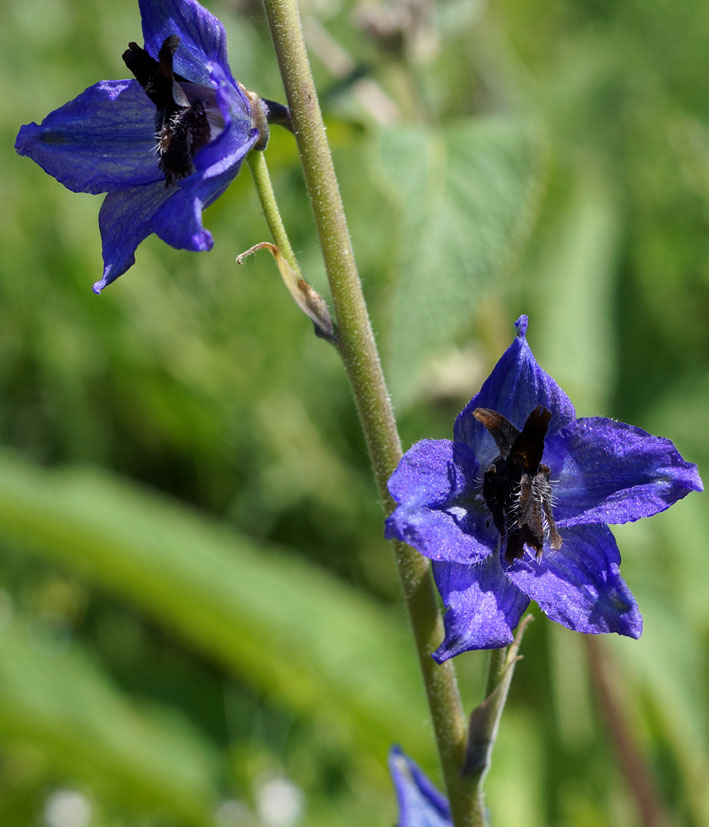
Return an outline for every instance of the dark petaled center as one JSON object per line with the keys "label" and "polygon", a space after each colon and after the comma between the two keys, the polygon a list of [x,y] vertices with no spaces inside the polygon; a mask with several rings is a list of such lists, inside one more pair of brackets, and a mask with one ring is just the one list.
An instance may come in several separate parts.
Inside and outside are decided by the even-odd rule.
{"label": "dark petaled center", "polygon": [[552,412],[539,406],[530,413],[521,432],[502,415],[490,409],[478,408],[472,414],[482,424],[495,440],[500,454],[485,472],[483,480],[483,497],[501,537],[506,538],[506,557],[509,562],[524,555],[525,545],[534,548],[537,557],[541,556],[546,535],[552,549],[560,549],[562,542],[555,524],[552,512],[552,492],[549,467],[541,463],[544,449],[544,441]]}
{"label": "dark petaled center", "polygon": [[[157,61],[132,41],[122,57],[125,63],[156,108],[155,127],[160,170],[165,174],[166,186],[194,172],[193,159],[197,151],[211,139],[211,130],[206,108],[209,90],[205,88],[203,97],[194,94],[194,89],[200,89],[196,84],[190,84],[182,77],[173,73],[173,58],[181,39],[174,34],[163,41]],[[189,98],[186,92],[187,85],[193,94]]]}

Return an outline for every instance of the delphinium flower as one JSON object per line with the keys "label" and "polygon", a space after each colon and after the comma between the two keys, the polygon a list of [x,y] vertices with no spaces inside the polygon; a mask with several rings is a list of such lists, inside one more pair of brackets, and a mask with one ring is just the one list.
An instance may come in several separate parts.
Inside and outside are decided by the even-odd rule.
{"label": "delphinium flower", "polygon": [[137,245],[153,232],[172,247],[204,252],[213,246],[212,235],[202,226],[202,210],[220,196],[238,172],[245,156],[259,139],[251,101],[232,76],[227,57],[225,31],[220,21],[194,0],[139,0],[145,47],[130,43],[122,58],[135,79],[102,81],[88,88],[76,98],[48,115],[40,125],[33,123],[21,127],[15,146],[17,153],[28,156],[69,189],[77,192],[106,193],[99,217],[104,263],[103,278],[93,286],[97,294],[132,266]]}
{"label": "delphinium flower", "polygon": [[619,572],[620,554],[608,524],[621,524],[661,512],[691,491],[703,490],[696,466],[685,461],[668,439],[652,436],[639,428],[603,417],[577,418],[572,403],[555,381],[539,367],[526,340],[527,316],[516,321],[517,335],[482,387],[456,419],[453,440],[421,440],[406,453],[389,481],[389,489],[398,506],[386,522],[386,537],[401,539],[432,560],[436,583],[445,605],[445,640],[433,656],[439,663],[466,650],[501,647],[512,642],[512,632],[532,599],[549,618],[573,630],[586,633],[616,633],[638,638],[643,628],[637,604]]}
{"label": "delphinium flower", "polygon": [[415,763],[403,753],[399,747],[395,746],[391,750],[389,756],[389,767],[394,782],[399,808],[399,817],[396,827],[452,827],[449,805],[445,797],[438,791]]}

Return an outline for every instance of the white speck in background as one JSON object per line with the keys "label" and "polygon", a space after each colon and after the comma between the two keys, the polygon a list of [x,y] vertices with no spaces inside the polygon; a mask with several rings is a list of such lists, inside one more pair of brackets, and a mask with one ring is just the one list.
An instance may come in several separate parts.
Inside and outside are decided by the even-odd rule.
{"label": "white speck in background", "polygon": [[91,819],[91,804],[85,796],[75,791],[64,789],[58,789],[51,793],[45,802],[44,819],[47,827],[89,827]]}
{"label": "white speck in background", "polygon": [[248,807],[242,802],[235,800],[225,800],[219,804],[215,812],[214,822],[216,827],[254,827],[255,821]]}
{"label": "white speck in background", "polygon": [[288,779],[281,777],[267,776],[258,783],[255,794],[256,808],[260,819],[264,827],[293,827],[300,823],[303,813],[305,800],[303,792],[297,785]]}

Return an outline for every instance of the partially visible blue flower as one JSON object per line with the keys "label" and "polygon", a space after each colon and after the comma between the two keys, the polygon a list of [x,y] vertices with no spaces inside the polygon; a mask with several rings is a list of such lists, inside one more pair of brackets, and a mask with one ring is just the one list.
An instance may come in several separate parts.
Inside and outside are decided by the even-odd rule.
{"label": "partially visible blue flower", "polygon": [[389,753],[389,766],[395,786],[399,809],[399,819],[396,827],[452,827],[449,805],[446,799],[432,784],[416,764],[404,754],[400,747],[394,746]]}
{"label": "partially visible blue flower", "polygon": [[404,541],[432,560],[436,583],[445,604],[445,640],[433,656],[439,663],[466,650],[499,647],[512,643],[513,631],[532,598],[549,618],[573,630],[586,633],[616,633],[638,638],[643,624],[635,600],[619,573],[620,554],[607,524],[620,524],[659,513],[692,491],[704,490],[695,465],[685,461],[669,440],[653,436],[633,426],[602,417],[576,419],[574,408],[563,390],[538,365],[526,340],[527,316],[516,321],[517,335],[482,387],[456,419],[453,440],[422,440],[406,453],[389,481],[389,489],[398,506],[386,522],[386,537]]}
{"label": "partially visible blue flower", "polygon": [[212,235],[202,226],[202,210],[220,196],[238,172],[244,158],[259,138],[249,100],[233,77],[227,59],[225,31],[221,22],[195,0],[139,0],[145,49],[132,42],[123,59],[137,79],[101,81],[47,116],[41,124],[32,123],[21,127],[15,146],[17,153],[28,156],[69,189],[77,192],[108,193],[101,208],[99,222],[103,245],[104,270],[102,279],[93,286],[97,294],[133,265],[136,246],[152,232],[174,248],[205,252],[213,247]]}

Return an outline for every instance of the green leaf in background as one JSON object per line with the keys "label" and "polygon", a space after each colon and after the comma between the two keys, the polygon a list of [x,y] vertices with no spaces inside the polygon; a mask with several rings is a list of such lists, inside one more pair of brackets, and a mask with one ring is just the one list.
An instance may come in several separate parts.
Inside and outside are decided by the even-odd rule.
{"label": "green leaf in background", "polygon": [[617,286],[616,281],[620,264],[623,218],[620,208],[621,196],[617,187],[602,170],[587,162],[569,183],[561,172],[556,202],[543,216],[536,244],[537,254],[535,264],[525,263],[523,272],[530,289],[526,290],[535,354],[540,362],[568,393],[582,416],[607,412],[608,394],[616,377],[614,315]]}
{"label": "green leaf in background", "polygon": [[[707,772],[701,744],[706,741],[707,721],[702,697],[706,692],[701,663],[704,650],[702,630],[706,625],[706,601],[703,589],[697,585],[696,572],[701,569],[709,523],[702,497],[693,496],[649,520],[613,527],[623,559],[622,573],[635,595],[644,618],[643,636],[637,641],[611,636],[598,642],[611,656],[608,667],[615,672],[619,701],[628,718],[641,699],[652,712],[647,730],[636,736],[636,747],[657,759],[664,750],[665,761],[674,763],[676,777],[664,796],[679,803],[688,824],[701,824],[708,796],[699,779]],[[568,390],[581,413],[614,414],[609,397],[616,375],[613,355],[616,351],[612,323],[616,310],[622,219],[618,189],[599,169],[575,175],[575,184],[549,220],[536,276],[546,278],[545,287],[533,296],[539,325],[534,348],[544,366]],[[590,681],[581,658],[582,638],[554,627],[551,640],[556,664],[552,677],[561,734],[576,745],[592,742]],[[696,459],[702,454],[697,435],[701,433],[699,410],[707,411],[699,382],[690,393],[677,398],[666,392],[658,395],[653,408],[645,410],[642,425],[658,435],[671,436],[685,455]],[[679,417],[672,408],[682,409]]]}
{"label": "green leaf in background", "polygon": [[[178,819],[181,825],[209,825],[216,796],[217,757],[212,748],[180,721],[175,725],[164,716],[154,717],[137,711],[81,652],[71,646],[59,646],[16,623],[0,629],[0,730],[5,746],[14,742],[29,743],[40,748],[43,762],[63,776],[69,774],[100,790],[123,810],[151,810]],[[130,790],[130,800],[126,800],[125,790]]]}
{"label": "green leaf in background", "polygon": [[386,756],[389,745],[404,733],[413,750],[425,754],[431,747],[427,728],[417,724],[425,718],[418,671],[405,626],[364,596],[297,557],[251,543],[222,524],[186,511],[174,502],[92,470],[45,471],[2,454],[0,458],[0,533],[52,560],[57,561],[143,610],[146,614],[228,668],[244,682],[310,719],[345,744],[355,744],[371,758]]}
{"label": "green leaf in background", "polygon": [[690,824],[703,824],[709,808],[709,790],[703,781],[709,769],[706,750],[709,734],[706,699],[706,594],[702,578],[696,578],[705,564],[709,519],[703,495],[688,498],[667,511],[641,523],[614,527],[623,558],[626,579],[633,590],[644,617],[644,632],[636,647],[620,647],[620,641],[613,641],[618,661],[622,663],[627,689],[626,706],[631,709],[641,697],[652,713],[647,725],[657,753],[659,743],[676,766],[676,775],[671,788]]}
{"label": "green leaf in background", "polygon": [[387,335],[387,366],[391,392],[400,407],[413,400],[424,362],[449,344],[472,315],[481,290],[507,266],[533,223],[544,165],[543,142],[537,130],[519,121],[499,119],[467,120],[444,128],[404,127],[380,132],[374,148],[381,182],[397,206],[400,220],[398,233],[394,222],[392,237],[399,248]]}

